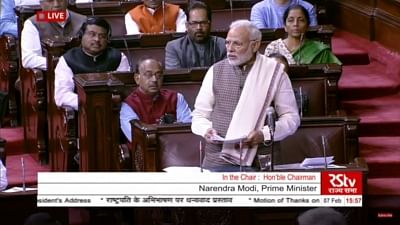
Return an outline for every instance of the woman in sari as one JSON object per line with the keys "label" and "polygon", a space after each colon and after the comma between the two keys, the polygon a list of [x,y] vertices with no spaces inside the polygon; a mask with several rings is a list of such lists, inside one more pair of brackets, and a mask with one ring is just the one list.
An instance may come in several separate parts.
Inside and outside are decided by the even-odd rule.
{"label": "woman in sari", "polygon": [[284,29],[288,33],[287,38],[273,41],[268,45],[265,51],[265,55],[269,56],[272,54],[277,53],[283,55],[287,60],[289,64],[317,64],[334,63],[341,64],[337,57],[332,53],[329,46],[321,42],[307,39],[305,38],[305,34],[307,31],[309,26],[310,20],[308,12],[305,8],[300,5],[292,5],[285,12],[283,18],[285,25]]}

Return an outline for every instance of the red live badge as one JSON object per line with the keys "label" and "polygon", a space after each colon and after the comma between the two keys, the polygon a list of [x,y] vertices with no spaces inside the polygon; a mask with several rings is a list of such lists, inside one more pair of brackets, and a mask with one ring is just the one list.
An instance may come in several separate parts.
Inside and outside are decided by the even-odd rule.
{"label": "red live badge", "polygon": [[65,10],[59,10],[55,11],[38,11],[36,14],[36,20],[39,22],[63,22],[67,19],[66,18],[67,15]]}

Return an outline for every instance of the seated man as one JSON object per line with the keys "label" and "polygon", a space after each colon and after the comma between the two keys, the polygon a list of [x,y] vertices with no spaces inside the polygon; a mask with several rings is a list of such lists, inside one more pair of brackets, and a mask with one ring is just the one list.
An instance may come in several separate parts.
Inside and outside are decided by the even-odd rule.
{"label": "seated man", "polygon": [[74,74],[83,73],[88,73],[114,71],[129,71],[129,64],[127,59],[123,53],[116,49],[106,46],[111,35],[111,28],[107,21],[101,18],[91,17],[82,25],[81,32],[81,47],[72,48],[61,57],[55,69],[55,91],[54,96],[56,105],[60,107],[63,106],[68,106],[78,110],[78,96],[74,91],[75,87],[73,79]]}
{"label": "seated man", "polygon": [[282,22],[283,15],[287,8],[292,5],[301,5],[309,12],[310,18],[310,26],[317,26],[317,17],[316,10],[313,5],[312,5],[306,1],[302,0],[263,0],[252,7],[250,16],[251,20],[259,29],[268,28],[283,28],[285,24],[283,20]]}
{"label": "seated man", "polygon": [[14,6],[15,8],[14,0],[2,0],[1,2],[0,15],[0,36],[5,34],[9,34],[15,37],[18,37],[17,20],[16,13],[15,15]]}
{"label": "seated man", "polygon": [[176,32],[185,32],[186,30],[185,24],[186,20],[186,15],[180,7],[176,5],[166,3],[161,0],[143,0],[143,4],[137,6],[128,12],[125,16],[125,23],[128,36],[129,34],[151,33]]}
{"label": "seated man", "polygon": [[[165,89],[161,89],[163,76],[162,64],[158,61],[151,58],[139,60],[136,69],[134,79],[138,86],[124,101],[122,104],[120,112],[120,120],[121,128],[127,139],[132,143],[132,134],[130,120],[137,119],[149,124],[162,123],[164,119],[173,120],[180,122],[191,122],[191,111],[182,94],[176,92],[176,91]],[[164,121],[170,123],[173,121]]]}
{"label": "seated man", "polygon": [[[47,65],[46,58],[43,54],[43,50],[40,41],[50,37],[60,36],[58,37],[75,37],[82,25],[86,21],[86,16],[81,15],[68,10],[67,11],[67,18],[65,22],[38,22],[36,19],[36,14],[26,20],[21,35],[21,54],[22,66],[25,68],[35,68],[43,70],[47,70]],[[41,9],[46,11],[51,10],[67,10],[68,0],[40,0]]]}
{"label": "seated man", "polygon": [[[226,39],[227,58],[213,65],[207,72],[195,102],[195,108],[193,112],[192,132],[206,138],[205,153],[203,163],[204,168],[216,171],[226,171],[232,166],[252,166],[257,153],[262,151],[264,141],[270,141],[272,132],[276,141],[281,140],[294,133],[300,124],[300,120],[296,102],[289,77],[284,71],[283,65],[272,59],[258,53],[262,35],[255,25],[247,20],[239,20],[232,23]],[[244,145],[241,152],[237,147],[236,143],[232,144],[226,143],[222,144],[212,140],[217,134],[228,139],[243,139]],[[270,126],[265,124],[267,113],[269,106],[274,106],[278,120],[275,125]]]}
{"label": "seated man", "polygon": [[166,54],[165,59],[166,69],[186,68],[197,67],[208,67],[226,57],[225,39],[210,35],[211,23],[211,9],[203,2],[196,1],[188,8],[188,23],[186,21],[187,35],[175,40],[168,42],[166,46]]}

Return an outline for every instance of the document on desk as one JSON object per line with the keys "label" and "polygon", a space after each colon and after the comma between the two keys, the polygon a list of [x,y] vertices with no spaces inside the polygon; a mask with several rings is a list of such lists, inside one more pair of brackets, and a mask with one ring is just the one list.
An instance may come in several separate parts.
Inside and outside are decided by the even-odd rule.
{"label": "document on desk", "polygon": [[221,143],[232,143],[232,144],[236,143],[240,143],[242,140],[242,142],[247,139],[247,136],[239,137],[240,138],[229,139],[225,139],[224,137],[217,135],[215,135],[210,138],[210,139],[215,142],[223,144]]}
{"label": "document on desk", "polygon": [[210,171],[205,169],[202,170],[200,167],[181,166],[180,166],[173,166],[165,168],[162,170],[168,173],[202,173],[200,172],[210,173]]}
{"label": "document on desk", "polygon": [[301,164],[301,167],[308,167],[323,166],[332,164],[334,161],[334,156],[329,156],[327,157],[319,157],[309,158],[305,158]]}
{"label": "document on desk", "polygon": [[24,189],[23,187],[14,187],[7,189],[1,192],[8,193],[22,192],[31,191],[35,191],[38,189],[36,188],[30,188],[28,187]]}

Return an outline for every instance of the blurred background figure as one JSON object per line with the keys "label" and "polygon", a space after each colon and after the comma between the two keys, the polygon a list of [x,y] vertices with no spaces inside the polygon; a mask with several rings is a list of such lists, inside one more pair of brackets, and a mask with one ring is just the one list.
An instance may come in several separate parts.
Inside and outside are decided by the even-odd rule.
{"label": "blurred background figure", "polygon": [[143,0],[143,4],[138,5],[128,12],[125,16],[125,22],[127,33],[127,35],[137,34],[144,33],[153,33],[176,32],[186,32],[185,22],[186,24],[186,15],[184,11],[177,5],[166,3],[161,0]]}
{"label": "blurred background figure", "polygon": [[303,0],[264,0],[259,2],[252,7],[250,16],[251,20],[259,29],[268,28],[280,28],[284,27],[284,23],[282,20],[283,15],[287,8],[293,5],[300,5],[304,7],[308,12],[310,16],[310,26],[317,26],[317,17],[316,10],[314,6],[308,2]]}
{"label": "blurred background figure", "polygon": [[316,208],[308,210],[300,215],[297,219],[297,224],[300,225],[345,225],[347,224],[344,215],[337,211],[331,208]]}
{"label": "blurred background figure", "polygon": [[41,212],[37,213],[35,213],[29,216],[26,220],[24,224],[25,225],[61,225],[61,223],[50,216],[50,214]]}

